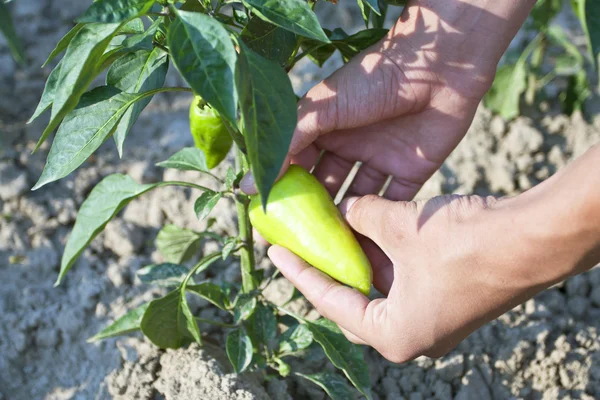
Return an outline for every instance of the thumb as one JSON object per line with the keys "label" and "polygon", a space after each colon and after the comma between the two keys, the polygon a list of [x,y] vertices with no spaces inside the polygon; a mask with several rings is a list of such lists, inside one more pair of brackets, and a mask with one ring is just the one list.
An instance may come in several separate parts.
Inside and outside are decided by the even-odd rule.
{"label": "thumb", "polygon": [[398,212],[397,202],[391,201],[376,195],[368,195],[361,197],[350,197],[341,202],[339,206],[341,212],[344,216],[350,227],[360,234],[369,238],[381,247],[383,243],[390,236],[392,225],[391,221],[395,220]]}

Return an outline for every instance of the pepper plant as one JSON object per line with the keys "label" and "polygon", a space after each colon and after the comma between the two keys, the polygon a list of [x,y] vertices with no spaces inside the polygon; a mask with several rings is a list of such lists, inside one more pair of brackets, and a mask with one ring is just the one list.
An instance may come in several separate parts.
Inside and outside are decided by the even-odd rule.
{"label": "pepper plant", "polygon": [[[508,121],[520,115],[521,99],[529,107],[544,97],[543,88],[553,81],[558,84],[559,90],[556,94],[564,112],[570,115],[576,110],[583,111],[585,101],[592,95],[591,82],[598,82],[600,43],[600,2],[593,0],[538,0],[522,31],[532,39],[526,40],[523,48],[505,54],[503,65],[498,69],[494,83],[485,100],[485,105]],[[562,25],[553,22],[564,6],[570,7],[578,22],[584,39],[581,43],[577,43],[572,35],[578,32],[567,32]]]}
{"label": "pepper plant", "polygon": [[[211,117],[212,132],[226,132],[234,143],[236,164],[222,177],[215,176],[209,169],[222,159],[219,155],[203,153],[211,146],[184,148],[157,165],[211,175],[221,186],[217,192],[192,182],[167,181],[142,185],[126,175],[114,174],[103,178],[82,205],[63,253],[57,285],[62,281],[86,246],[98,235],[112,218],[132,200],[162,186],[180,186],[202,190],[193,210],[198,218],[205,219],[221,198],[232,198],[237,208],[239,232],[236,237],[221,237],[213,232],[197,232],[172,225],[165,226],[158,234],[156,244],[167,262],[145,267],[137,272],[141,282],[171,287],[169,294],[128,312],[90,340],[98,340],[139,330],[159,348],[177,348],[204,339],[198,323],[216,324],[227,331],[225,349],[235,372],[262,371],[266,376],[294,374],[321,387],[331,398],[348,399],[360,394],[370,399],[369,373],[360,347],[348,342],[335,324],[323,318],[312,322],[266,299],[261,292],[274,279],[256,268],[252,229],[248,216],[249,198],[237,188],[240,178],[251,169],[263,205],[284,162],[297,120],[295,95],[287,74],[304,56],[321,65],[337,50],[346,61],[384,36],[383,22],[388,4],[374,0],[358,0],[366,28],[350,36],[341,29],[323,30],[313,11],[315,1],[216,0],[97,0],[76,20],[77,24],[61,39],[44,64],[55,63],[32,120],[50,109],[50,117],[35,150],[56,130],[46,164],[34,190],[67,176],[87,160],[111,136],[121,156],[129,131],[153,96],[166,92],[192,92]],[[240,258],[241,281],[222,284],[199,280],[199,273],[231,255]],[[342,373],[291,371],[288,360],[319,348]],[[188,304],[187,296],[199,296],[229,315],[226,320],[210,321],[195,316]],[[199,240],[215,240],[221,249],[189,265]],[[172,65],[187,83],[187,87],[165,87],[165,76]],[[93,80],[106,70],[106,85],[90,88]],[[202,129],[202,120],[192,120],[192,129]],[[206,145],[206,133],[194,137]],[[219,121],[226,129],[215,127]],[[64,52],[58,63],[54,60]]]}

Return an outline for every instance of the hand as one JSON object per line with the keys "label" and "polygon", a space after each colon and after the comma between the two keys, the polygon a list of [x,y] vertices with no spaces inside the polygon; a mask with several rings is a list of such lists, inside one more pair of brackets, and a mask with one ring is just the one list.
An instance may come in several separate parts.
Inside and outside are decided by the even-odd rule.
{"label": "hand", "polygon": [[[421,355],[436,357],[446,354],[474,330],[553,284],[600,261],[600,234],[587,220],[596,221],[600,215],[596,209],[585,218],[575,215],[571,208],[564,207],[566,199],[577,196],[578,190],[563,184],[564,191],[543,185],[517,198],[498,201],[492,198],[451,196],[444,196],[421,202],[393,202],[373,195],[349,200],[340,207],[351,227],[374,242],[364,241],[365,250],[371,261],[374,273],[374,286],[387,297],[371,300],[357,291],[336,282],[282,247],[272,246],[268,254],[283,275],[298,288],[323,316],[336,322],[352,342],[371,345],[386,358],[394,362],[404,362]],[[592,200],[588,190],[580,187],[579,192],[588,193],[588,201]],[[590,210],[599,203],[595,200],[586,209]]]}
{"label": "hand", "polygon": [[[492,82],[497,62],[533,2],[527,1],[518,14],[514,10],[505,21],[500,11],[484,10],[474,1],[429,2],[421,1],[409,5],[396,25],[381,42],[356,57],[326,80],[312,88],[298,104],[298,123],[289,151],[289,160],[311,170],[321,152],[326,151],[313,172],[334,196],[357,160],[363,163],[347,194],[356,196],[378,193],[388,178],[393,177],[384,197],[396,200],[410,200],[423,184],[440,166],[466,133],[480,100]],[[254,191],[250,179],[242,181],[242,190],[250,193]]]}

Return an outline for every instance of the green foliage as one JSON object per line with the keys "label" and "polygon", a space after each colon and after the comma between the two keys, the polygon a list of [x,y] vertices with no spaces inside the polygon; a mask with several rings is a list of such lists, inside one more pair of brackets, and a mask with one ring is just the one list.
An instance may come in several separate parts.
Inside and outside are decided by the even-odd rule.
{"label": "green foliage", "polygon": [[[36,189],[69,175],[112,137],[121,156],[130,130],[155,94],[168,91],[187,91],[198,95],[218,112],[236,144],[236,168],[229,168],[224,177],[214,175],[207,167],[207,156],[198,148],[183,148],[156,165],[209,176],[214,185],[210,189],[191,182],[163,182],[141,185],[128,176],[118,174],[107,176],[93,189],[81,207],[64,252],[57,284],[62,280],[86,247],[127,204],[150,190],[171,185],[201,190],[191,211],[200,219],[207,219],[205,231],[200,232],[171,225],[164,226],[156,236],[155,245],[164,260],[137,270],[137,278],[146,285],[171,289],[167,295],[132,310],[95,335],[90,342],[139,331],[160,348],[177,348],[193,342],[202,343],[202,327],[209,323],[220,327],[228,333],[223,345],[235,372],[260,371],[267,377],[276,373],[285,378],[291,374],[319,385],[332,399],[357,397],[349,382],[368,398],[370,383],[361,348],[348,342],[333,322],[322,320],[311,322],[267,301],[261,292],[274,278],[255,268],[252,233],[247,214],[248,198],[239,191],[239,181],[251,169],[262,200],[266,200],[285,159],[297,121],[296,97],[287,74],[304,56],[321,65],[338,51],[345,62],[381,39],[387,32],[382,26],[388,3],[376,0],[359,0],[371,28],[349,35],[339,28],[332,31],[322,29],[312,9],[314,4],[303,0],[185,1],[123,0],[96,0],[77,20],[77,24],[62,38],[45,63],[56,62],[31,121],[50,109],[50,119],[36,147],[57,131]],[[240,214],[238,235],[216,233],[209,215],[222,198],[235,203]],[[232,258],[241,260],[242,282],[218,282],[202,279],[198,274]],[[293,369],[290,357],[315,358],[327,356],[340,371],[313,374]],[[199,318],[187,298],[196,295],[220,310],[225,317],[215,321]],[[164,87],[168,66],[171,60],[188,87]],[[217,244],[220,250],[199,258],[201,244],[209,239]],[[106,70],[106,85],[90,88],[91,81]],[[216,271],[206,271],[208,278]]]}
{"label": "green foliage", "polygon": [[485,99],[487,106],[507,120],[512,119],[520,115],[522,100],[529,106],[534,104],[541,90],[552,81],[560,80],[559,84],[566,85],[566,89],[558,95],[565,113],[570,114],[576,110],[583,111],[585,101],[591,94],[588,71],[598,71],[598,59],[600,52],[600,3],[592,0],[572,0],[571,4],[587,40],[588,58],[584,55],[562,28],[552,22],[563,6],[563,0],[540,0],[536,4],[531,14],[530,22],[525,29],[538,35],[523,48],[516,61],[507,60],[498,70],[493,84]]}

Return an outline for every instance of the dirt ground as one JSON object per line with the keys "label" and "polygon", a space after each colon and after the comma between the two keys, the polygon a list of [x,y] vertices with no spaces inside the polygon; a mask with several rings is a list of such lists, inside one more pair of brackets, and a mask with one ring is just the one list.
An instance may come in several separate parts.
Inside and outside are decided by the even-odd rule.
{"label": "dirt ground", "polygon": [[[204,327],[213,344],[201,349],[195,346],[175,351],[159,351],[138,335],[91,344],[85,340],[128,310],[161,294],[141,283],[134,273],[140,268],[159,259],[153,240],[163,223],[202,230],[192,211],[197,192],[169,187],[153,191],[130,204],[87,249],[59,288],[52,287],[58,272],[61,253],[78,208],[94,185],[111,172],[127,173],[143,183],[167,179],[186,179],[210,186],[195,174],[159,169],[153,165],[182,147],[193,144],[188,132],[187,109],[191,96],[165,94],[156,97],[138,122],[125,144],[124,158],[120,161],[111,141],[105,144],[96,156],[69,177],[35,192],[29,191],[43,167],[49,144],[32,156],[31,151],[45,123],[24,124],[35,107],[50,69],[39,69],[48,53],[88,2],[72,0],[11,2],[18,30],[25,43],[29,66],[17,67],[11,59],[5,41],[0,41],[0,399],[308,399],[325,398],[317,387],[293,379],[264,382],[254,375],[232,375],[219,343],[223,338],[217,329]],[[437,360],[423,357],[403,365],[393,365],[367,349],[375,399],[592,399],[600,397],[600,268],[595,269],[546,291],[474,333],[447,356]],[[513,195],[528,189],[550,176],[600,139],[600,114],[596,113],[586,121],[580,113],[568,118],[550,106],[546,112],[527,110],[527,115],[507,124],[481,107],[465,140],[419,194],[420,199],[446,193]],[[294,71],[292,81],[300,94],[340,65],[340,60],[331,60],[322,71],[305,62]],[[348,4],[320,11],[324,19],[337,26],[356,26],[357,18]],[[218,232],[235,231],[234,207],[223,201],[215,211]],[[238,264],[227,259],[211,270],[215,280],[239,280]],[[284,297],[292,288],[282,278],[272,285],[269,296]],[[202,318],[219,317],[215,309],[199,301],[192,306]],[[322,359],[304,359],[297,367],[309,370],[323,368]],[[166,85],[183,85],[172,69]],[[307,304],[297,304],[300,313],[311,311]],[[588,106],[599,110],[597,96]],[[272,268],[265,258],[261,265]]]}

